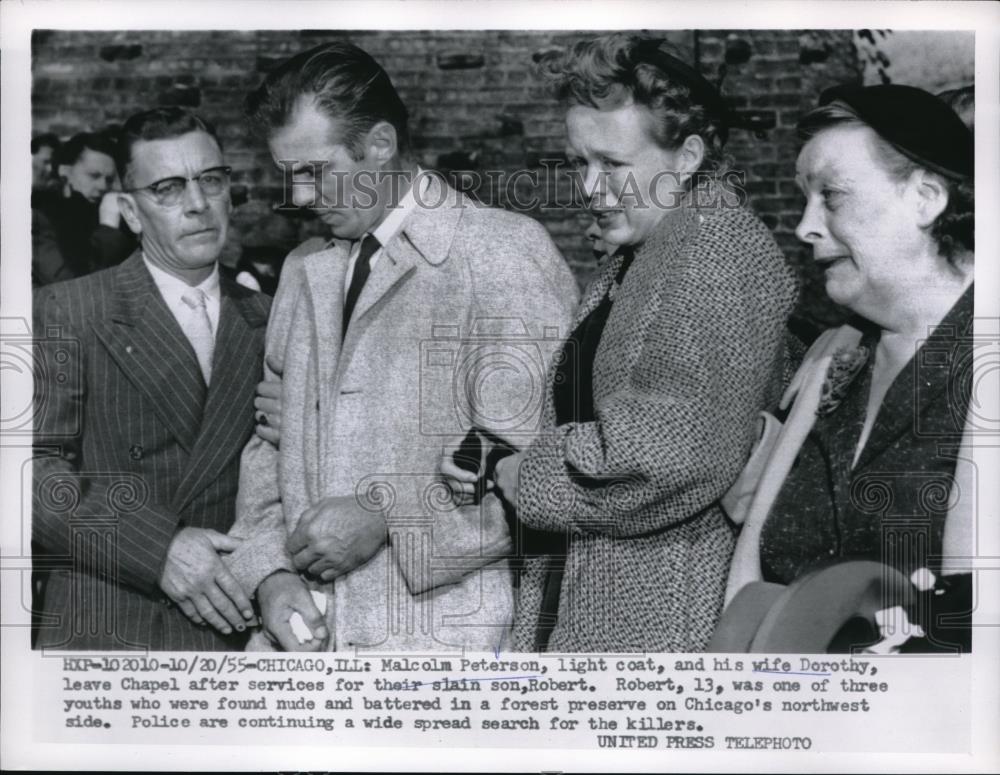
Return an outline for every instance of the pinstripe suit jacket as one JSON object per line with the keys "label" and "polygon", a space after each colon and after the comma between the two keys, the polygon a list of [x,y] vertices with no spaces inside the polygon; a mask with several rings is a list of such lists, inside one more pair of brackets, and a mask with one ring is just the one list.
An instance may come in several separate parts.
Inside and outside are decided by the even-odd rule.
{"label": "pinstripe suit jacket", "polygon": [[118,267],[36,291],[34,299],[34,336],[41,340],[36,366],[36,398],[33,527],[36,566],[52,570],[43,598],[38,647],[97,650],[120,649],[185,650],[238,649],[244,640],[193,625],[160,591],[158,581],[170,542],[180,526],[210,528],[226,533],[233,522],[240,451],[252,432],[254,387],[260,376],[269,299],[221,277],[221,302],[211,387],[206,389],[193,349],[166,306],[138,252]]}

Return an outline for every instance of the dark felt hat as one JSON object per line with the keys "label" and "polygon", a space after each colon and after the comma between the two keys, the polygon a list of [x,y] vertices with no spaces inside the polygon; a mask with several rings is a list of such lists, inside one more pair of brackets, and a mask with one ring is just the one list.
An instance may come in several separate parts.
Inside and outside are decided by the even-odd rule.
{"label": "dark felt hat", "polygon": [[689,64],[667,52],[662,46],[664,41],[655,39],[643,39],[637,44],[636,51],[639,61],[655,65],[676,82],[688,88],[692,101],[705,107],[715,120],[720,141],[724,144],[728,137],[730,118],[727,107],[718,89]]}
{"label": "dark felt hat", "polygon": [[973,133],[947,104],[930,93],[915,87],[894,84],[869,86],[841,85],[827,89],[820,95],[819,104],[823,106],[838,101],[847,104],[860,119],[899,151],[922,166],[951,178],[972,178],[974,174],[974,144]]}

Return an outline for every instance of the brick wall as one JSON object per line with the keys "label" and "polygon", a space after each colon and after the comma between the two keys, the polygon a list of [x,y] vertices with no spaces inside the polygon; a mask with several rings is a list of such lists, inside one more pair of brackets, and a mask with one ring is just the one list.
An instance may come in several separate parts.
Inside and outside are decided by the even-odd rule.
{"label": "brick wall", "polygon": [[[281,199],[281,180],[265,148],[251,138],[242,120],[242,99],[268,69],[291,54],[348,33],[306,30],[298,31],[112,32],[36,31],[33,40],[33,133],[51,130],[62,136],[119,122],[137,110],[159,103],[190,105],[216,124],[234,172],[235,229],[225,260],[233,262],[245,246],[287,249],[322,227],[304,214],[274,214],[271,206]],[[512,31],[350,32],[350,39],[371,53],[388,71],[411,112],[411,131],[417,156],[423,165],[449,172],[483,198],[510,207],[509,196],[546,198],[526,179],[508,192],[474,182],[486,170],[530,170],[545,180],[542,160],[559,159],[564,151],[563,111],[534,75],[532,55],[551,46],[567,44],[589,33]],[[835,316],[793,235],[801,204],[793,179],[796,148],[793,124],[826,85],[861,77],[851,32],[753,31],[700,31],[662,32],[682,55],[698,61],[702,72],[713,81],[725,70],[723,93],[733,108],[761,128],[761,137],[745,129],[732,132],[728,148],[736,168],[746,170],[752,205],[774,232],[790,261],[801,268],[807,284],[800,313],[810,319],[827,320]],[[594,259],[582,235],[588,219],[573,209],[548,209],[532,211],[549,229],[582,284],[594,269]]]}

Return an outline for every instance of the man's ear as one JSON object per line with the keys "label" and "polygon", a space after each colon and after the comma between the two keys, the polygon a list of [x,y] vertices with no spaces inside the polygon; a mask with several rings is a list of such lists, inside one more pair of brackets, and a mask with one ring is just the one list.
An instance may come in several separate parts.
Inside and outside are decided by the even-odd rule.
{"label": "man's ear", "polygon": [[917,221],[918,225],[923,228],[930,227],[947,206],[949,197],[948,189],[945,182],[939,175],[920,169],[915,172],[911,182],[916,195]]}
{"label": "man's ear", "polygon": [[132,194],[126,193],[119,193],[118,198],[119,208],[122,216],[131,230],[136,236],[140,236],[142,232],[142,227],[138,215],[137,205]]}
{"label": "man's ear", "polygon": [[366,156],[381,168],[398,154],[398,140],[396,130],[388,121],[379,121],[367,132],[365,140]]}
{"label": "man's ear", "polygon": [[697,135],[689,135],[676,151],[678,167],[677,171],[680,175],[682,181],[686,182],[700,167],[704,159],[705,151],[704,139]]}
{"label": "man's ear", "polygon": [[57,168],[57,173],[58,177],[64,180],[69,177],[72,165],[64,164],[59,164]]}

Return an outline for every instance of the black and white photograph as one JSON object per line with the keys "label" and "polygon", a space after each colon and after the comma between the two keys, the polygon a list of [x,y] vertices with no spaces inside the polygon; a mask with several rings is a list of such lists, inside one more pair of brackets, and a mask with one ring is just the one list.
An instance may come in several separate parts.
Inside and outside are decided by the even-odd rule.
{"label": "black and white photograph", "polygon": [[35,1],[2,6],[2,321],[3,755],[12,769],[772,771],[811,769],[990,772],[1000,765],[999,525],[1000,325],[997,221],[1000,10],[977,3],[318,2],[100,3]]}

